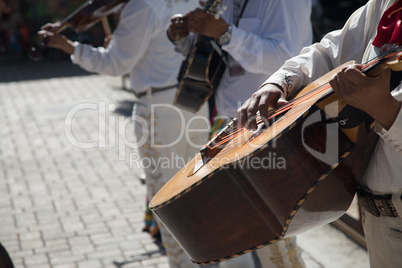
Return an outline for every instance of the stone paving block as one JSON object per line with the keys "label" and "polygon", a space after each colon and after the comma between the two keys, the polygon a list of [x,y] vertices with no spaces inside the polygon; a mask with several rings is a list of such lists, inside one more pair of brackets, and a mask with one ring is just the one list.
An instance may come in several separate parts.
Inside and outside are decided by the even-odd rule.
{"label": "stone paving block", "polygon": [[95,251],[96,250],[94,246],[87,244],[89,245],[84,245],[72,246],[71,249],[72,253],[75,255],[79,254],[86,255],[90,253]]}
{"label": "stone paving block", "polygon": [[121,251],[118,249],[112,244],[104,246],[100,247],[97,247],[96,252],[88,253],[87,255],[88,259],[93,260],[102,260],[108,258],[116,258],[116,256],[121,256]]}
{"label": "stone paving block", "polygon": [[24,241],[37,240],[41,239],[41,235],[40,232],[36,231],[29,231],[31,232],[21,233],[18,236],[18,237],[20,241]]}
{"label": "stone paving block", "polygon": [[1,214],[0,217],[0,222],[2,227],[9,226],[13,228],[14,223],[14,219],[8,215],[4,214]]}
{"label": "stone paving block", "polygon": [[108,231],[108,229],[105,222],[93,222],[95,223],[91,223],[85,224],[85,230],[81,233],[84,234],[88,234],[90,235],[96,233],[103,233],[107,231]]}
{"label": "stone paving block", "polygon": [[[146,267],[142,265],[141,262],[136,262],[137,261],[133,262],[127,262],[124,264],[124,268],[135,268]],[[151,268],[150,266],[149,268]]]}
{"label": "stone paving block", "polygon": [[[16,263],[23,262],[25,258],[29,258],[33,256],[37,256],[34,252],[34,251],[29,249],[25,250],[20,250],[22,249],[16,250],[12,250],[11,246],[9,251],[8,248],[7,241],[2,241],[2,243],[7,250],[13,262],[18,262]],[[29,267],[24,264],[24,265],[20,267]],[[38,255],[41,256],[43,256],[43,254]],[[16,267],[18,267],[17,265]]]}
{"label": "stone paving block", "polygon": [[[22,259],[16,259],[12,257],[14,256],[9,256],[13,259],[13,263],[15,267],[26,267],[25,264],[24,264]],[[51,266],[46,267],[45,265],[45,268],[47,268]]]}
{"label": "stone paving block", "polygon": [[28,184],[27,186],[26,182],[20,181],[16,182],[14,182],[10,188],[10,192],[12,195],[13,196],[21,195],[22,194],[28,192]]}
{"label": "stone paving block", "polygon": [[141,242],[137,240],[133,240],[129,241],[126,240],[119,243],[119,248],[125,252],[126,253],[127,253],[133,250],[137,250],[142,249],[144,248],[142,243]]}
{"label": "stone paving block", "polygon": [[56,264],[52,264],[51,267],[54,268],[75,268],[78,266],[74,263],[70,263],[68,264],[62,263],[54,263]]}
{"label": "stone paving block", "polygon": [[153,257],[155,258],[144,260],[142,261],[142,265],[146,267],[155,266],[156,266],[163,263],[164,262],[164,258],[157,257]]}
{"label": "stone paving block", "polygon": [[60,224],[60,221],[56,222],[58,223],[48,224],[43,224],[40,226],[33,228],[30,229],[35,230],[40,230],[42,234],[42,237],[45,241],[49,239],[59,239],[68,237],[68,234],[64,233]]}
{"label": "stone paving block", "polygon": [[40,239],[36,240],[20,240],[20,246],[22,250],[36,250],[34,249],[38,248],[44,247],[44,241]]}
{"label": "stone paving block", "polygon": [[90,245],[92,244],[90,239],[89,236],[75,236],[77,237],[72,237],[67,239],[68,242],[71,248],[77,247],[80,246],[85,246]]}
{"label": "stone paving block", "polygon": [[24,258],[24,262],[27,267],[36,267],[38,265],[43,265],[48,263],[48,257],[45,255],[35,255],[30,257]]}
{"label": "stone paving block", "polygon": [[100,261],[98,260],[85,260],[87,261],[78,262],[77,267],[78,268],[97,268],[102,267],[102,265]]}
{"label": "stone paving block", "polygon": [[21,246],[17,237],[13,237],[11,238],[10,238],[2,240],[2,243],[3,247],[7,248],[7,250],[10,250],[12,252],[20,251],[21,250]]}
{"label": "stone paving block", "polygon": [[67,239],[56,239],[52,240],[45,240],[45,246],[41,248],[35,248],[34,251],[35,254],[45,254],[52,253],[56,254],[57,252],[61,252],[70,251],[71,249],[66,240]]}
{"label": "stone paving block", "polygon": [[82,254],[74,254],[73,255],[71,251],[66,251],[62,252],[50,252],[45,255],[48,255],[50,260],[50,265],[53,267],[57,267],[62,265],[66,265],[66,267],[76,267],[76,263],[86,260],[86,257]]}
{"label": "stone paving block", "polygon": [[[35,268],[53,268],[55,267],[51,267],[50,264],[38,264],[40,265],[35,265]],[[16,267],[18,267],[17,265]]]}
{"label": "stone paving block", "polygon": [[[22,209],[23,208],[22,213],[15,214],[15,222],[17,227],[25,227],[36,226],[37,224],[37,220],[34,214],[34,213],[27,211],[31,211],[32,203],[32,201],[27,199],[17,205],[14,202],[14,204],[17,210],[18,209],[20,205]],[[30,204],[24,206],[23,204]]]}

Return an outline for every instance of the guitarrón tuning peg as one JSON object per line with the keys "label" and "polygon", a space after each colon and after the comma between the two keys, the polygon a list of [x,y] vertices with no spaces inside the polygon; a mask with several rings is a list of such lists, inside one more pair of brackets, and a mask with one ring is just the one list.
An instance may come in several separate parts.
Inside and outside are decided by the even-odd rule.
{"label": "guitarr\u00f3n tuning peg", "polygon": [[214,14],[215,19],[217,19],[218,20],[221,16],[227,9],[227,6],[225,5],[221,6],[220,6],[217,11],[215,15]]}

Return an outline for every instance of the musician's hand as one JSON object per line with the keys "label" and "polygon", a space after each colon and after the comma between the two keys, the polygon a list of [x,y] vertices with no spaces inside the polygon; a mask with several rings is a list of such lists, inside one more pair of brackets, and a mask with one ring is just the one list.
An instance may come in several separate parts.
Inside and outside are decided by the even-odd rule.
{"label": "musician's hand", "polygon": [[171,41],[176,41],[185,37],[189,34],[189,29],[188,24],[189,14],[184,15],[184,16],[180,14],[176,14],[171,17],[171,21],[167,32],[169,37]]}
{"label": "musician's hand", "polygon": [[389,129],[392,125],[401,107],[401,103],[392,96],[389,91],[390,83],[390,71],[388,68],[375,77],[368,76],[362,73],[362,65],[354,65],[343,69],[330,80],[330,84],[334,91],[338,94],[339,98],[343,100],[348,104],[366,112],[376,120],[380,125],[386,129]]}
{"label": "musician's hand", "polygon": [[50,31],[56,28],[59,28],[61,24],[61,23],[62,22],[58,21],[54,23],[48,23],[42,26],[41,29],[41,30]]}
{"label": "musician's hand", "polygon": [[251,98],[244,102],[244,104],[238,109],[237,114],[238,124],[247,128],[248,129],[253,130],[257,129],[256,115],[259,110],[261,118],[267,118],[269,109],[278,107],[283,105],[287,103],[284,96],[283,92],[276,86],[272,84],[266,84],[256,92],[252,94]]}
{"label": "musician's hand", "polygon": [[64,35],[58,34],[54,34],[54,33],[43,30],[42,30],[38,32],[38,33],[41,38],[47,38],[47,43],[45,44],[49,47],[56,48],[62,50],[68,54],[72,55],[74,52],[74,43],[66,37]]}
{"label": "musician's hand", "polygon": [[189,14],[189,28],[190,32],[192,32],[213,38],[219,39],[221,35],[227,31],[229,24],[225,20],[220,17],[217,20],[214,15],[207,14],[206,12],[199,8],[198,8]]}
{"label": "musician's hand", "polygon": [[105,37],[104,40],[103,47],[107,48],[109,45],[112,39],[112,37],[113,36],[109,35]]}

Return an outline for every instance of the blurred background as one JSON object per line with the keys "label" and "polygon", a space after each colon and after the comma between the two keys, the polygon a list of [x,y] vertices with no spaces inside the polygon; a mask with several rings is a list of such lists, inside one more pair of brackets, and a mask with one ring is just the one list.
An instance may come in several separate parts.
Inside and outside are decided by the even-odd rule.
{"label": "blurred background", "polygon": [[[0,0],[0,61],[27,59],[27,52],[36,41],[36,34],[40,27],[47,23],[64,19],[87,1],[81,0]],[[341,1],[333,0],[314,0],[315,4],[313,9],[312,20],[314,24],[315,40],[317,40],[329,31],[336,29],[341,28],[345,21],[353,11],[367,2],[367,0],[345,0]],[[63,33],[76,40],[98,46],[103,44],[104,34],[101,23],[84,32],[80,33],[75,33],[71,28]],[[53,58],[66,58],[63,52],[50,50],[48,57]],[[115,20],[116,16],[112,16],[109,20],[112,26],[115,25]],[[197,2],[197,0],[186,0],[189,2]]]}
{"label": "blurred background", "polygon": [[[33,44],[38,42],[36,34],[43,25],[50,22],[55,22],[65,18],[87,1],[79,0],[0,0],[0,30],[0,61],[11,60],[26,59],[28,51]],[[73,29],[68,29],[63,32],[71,38],[85,43],[89,43],[98,46],[103,44],[104,34],[102,26],[100,23],[86,31],[81,33],[75,33]],[[67,56],[62,52],[55,50],[51,50],[48,56],[52,58],[62,58]],[[113,19],[110,24],[114,24]]]}

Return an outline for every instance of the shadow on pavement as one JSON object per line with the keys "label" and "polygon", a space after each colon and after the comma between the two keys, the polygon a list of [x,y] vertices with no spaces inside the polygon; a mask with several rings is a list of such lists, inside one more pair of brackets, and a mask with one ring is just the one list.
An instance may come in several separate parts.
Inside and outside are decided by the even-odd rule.
{"label": "shadow on pavement", "polygon": [[115,108],[114,112],[125,117],[130,118],[132,115],[133,106],[135,103],[134,101],[126,100],[118,102],[116,109]]}
{"label": "shadow on pavement", "polygon": [[0,61],[0,83],[33,80],[46,79],[62,77],[85,76],[93,74],[86,71],[78,66],[73,64],[70,59],[62,59],[58,60],[46,59],[39,61],[34,61],[28,59],[24,60],[20,60]]}
{"label": "shadow on pavement", "polygon": [[124,266],[133,263],[135,263],[143,261],[159,255],[161,256],[165,256],[166,254],[165,248],[162,245],[160,241],[161,240],[155,240],[154,244],[155,243],[158,247],[158,250],[152,251],[145,253],[142,254],[138,256],[132,256],[132,258],[133,259],[122,262],[120,262],[114,261],[113,264],[114,264],[116,268],[124,268]]}

